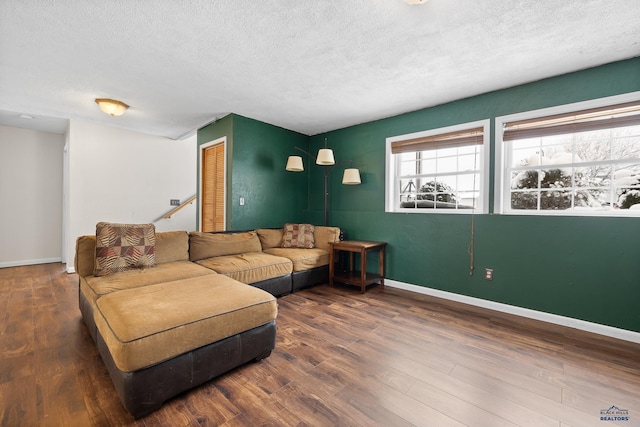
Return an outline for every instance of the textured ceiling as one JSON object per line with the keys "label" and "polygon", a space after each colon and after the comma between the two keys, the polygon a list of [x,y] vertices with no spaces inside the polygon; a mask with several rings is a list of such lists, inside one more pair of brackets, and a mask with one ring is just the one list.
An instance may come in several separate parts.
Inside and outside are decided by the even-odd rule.
{"label": "textured ceiling", "polygon": [[[431,0],[421,5],[410,5],[401,0],[134,0],[1,0],[0,5],[0,124],[35,128],[41,118],[80,119],[178,139],[209,122],[231,112],[310,135],[407,112],[474,95],[640,55],[640,0]],[[98,97],[116,98],[132,106],[124,116],[113,118],[101,113],[94,101]],[[29,114],[35,119],[20,119],[18,114]],[[63,129],[65,121],[49,120]]]}

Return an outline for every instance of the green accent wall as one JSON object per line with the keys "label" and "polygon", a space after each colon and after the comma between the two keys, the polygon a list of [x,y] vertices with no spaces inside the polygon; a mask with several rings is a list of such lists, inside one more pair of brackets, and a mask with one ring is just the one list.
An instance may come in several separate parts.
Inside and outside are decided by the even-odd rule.
{"label": "green accent wall", "polygon": [[[350,159],[361,172],[362,184],[358,186],[341,185],[343,165],[334,167],[329,174],[329,224],[341,227],[349,238],[387,241],[387,277],[397,281],[640,332],[640,218],[552,217],[481,214],[475,216],[475,271],[470,275],[468,250],[471,234],[471,215],[385,213],[385,139],[389,137],[483,119],[491,119],[491,177],[494,173],[494,117],[625,93],[640,91],[640,61],[639,57],[485,94],[417,111],[309,137],[239,116],[229,116],[233,124],[224,131],[232,133],[233,159],[231,202],[232,229],[278,227],[288,221],[302,221],[321,224],[323,213],[323,171],[305,158],[305,173],[297,174],[284,171],[287,157],[296,145],[314,153],[327,142],[338,162]],[[205,142],[225,125],[217,122],[198,132],[198,144]],[[483,276],[484,268],[494,269],[494,281],[486,281]],[[248,199],[244,210],[237,203],[240,194]],[[490,181],[490,207],[493,203],[494,180]]]}
{"label": "green accent wall", "polygon": [[[387,277],[393,280],[640,332],[640,218],[553,217],[500,215],[488,214],[475,216],[475,272],[470,276],[468,248],[471,234],[471,215],[385,213],[385,138],[435,128],[484,119],[492,119],[491,150],[491,178],[494,174],[494,118],[498,116],[631,92],[640,91],[640,58],[627,60],[481,95],[418,111],[338,130],[310,138],[310,150],[316,150],[327,140],[337,160],[351,159],[361,171],[363,184],[355,187],[340,185],[341,174],[332,174],[330,188],[330,222],[343,228],[349,238],[387,241]],[[310,186],[310,208],[316,210],[321,197],[321,186],[315,183]],[[486,281],[483,276],[485,267],[494,269],[494,281]],[[490,205],[493,206],[494,179],[490,179]],[[318,218],[312,210],[306,213],[307,218]],[[310,179],[315,180],[316,171],[312,169]]]}
{"label": "green accent wall", "polygon": [[[227,191],[226,195],[227,217],[227,230],[245,230],[263,227],[280,227],[286,222],[301,222],[303,213],[308,203],[308,172],[297,173],[287,172],[285,168],[288,155],[297,153],[294,147],[308,149],[308,136],[235,114],[231,114],[197,131],[198,146],[224,136],[227,136]],[[245,203],[242,207],[239,202],[240,197],[244,197]],[[198,150],[198,166],[200,163],[200,150]],[[198,194],[200,189],[198,179]]]}

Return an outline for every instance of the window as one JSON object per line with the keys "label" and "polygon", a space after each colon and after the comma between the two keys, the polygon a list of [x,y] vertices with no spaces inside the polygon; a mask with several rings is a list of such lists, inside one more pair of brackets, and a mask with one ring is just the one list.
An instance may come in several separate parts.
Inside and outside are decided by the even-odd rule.
{"label": "window", "polygon": [[583,103],[535,112],[504,117],[496,119],[496,143],[497,151],[496,170],[499,174],[496,180],[496,212],[508,213],[568,215],[640,215],[640,94],[636,94],[636,100],[629,101],[624,97],[615,97],[595,102]]}
{"label": "window", "polygon": [[485,120],[450,127],[386,138],[386,212],[439,213],[469,213],[473,211],[485,212],[487,206],[488,170],[488,159],[489,121]]}

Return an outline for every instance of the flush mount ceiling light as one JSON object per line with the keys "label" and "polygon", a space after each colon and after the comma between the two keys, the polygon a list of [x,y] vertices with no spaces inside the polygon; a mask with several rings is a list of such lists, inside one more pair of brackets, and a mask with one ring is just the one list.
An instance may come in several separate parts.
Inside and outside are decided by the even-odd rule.
{"label": "flush mount ceiling light", "polygon": [[414,5],[419,4],[423,4],[427,2],[429,0],[406,0],[404,1],[408,4]]}
{"label": "flush mount ceiling light", "polygon": [[99,98],[94,100],[103,112],[112,116],[119,116],[123,114],[129,107],[128,105],[120,101],[111,99]]}

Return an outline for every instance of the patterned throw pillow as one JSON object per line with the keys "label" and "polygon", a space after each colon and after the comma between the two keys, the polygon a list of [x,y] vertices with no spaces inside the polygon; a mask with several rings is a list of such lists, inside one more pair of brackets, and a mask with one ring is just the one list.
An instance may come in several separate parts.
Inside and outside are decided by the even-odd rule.
{"label": "patterned throw pillow", "polygon": [[96,225],[96,250],[94,276],[104,276],[113,273],[132,269],[154,267],[156,263],[155,256],[155,226],[151,224],[118,224],[101,222]]}
{"label": "patterned throw pillow", "polygon": [[283,228],[283,238],[281,247],[286,248],[315,248],[314,233],[315,229],[314,225],[308,224],[285,224]]}

